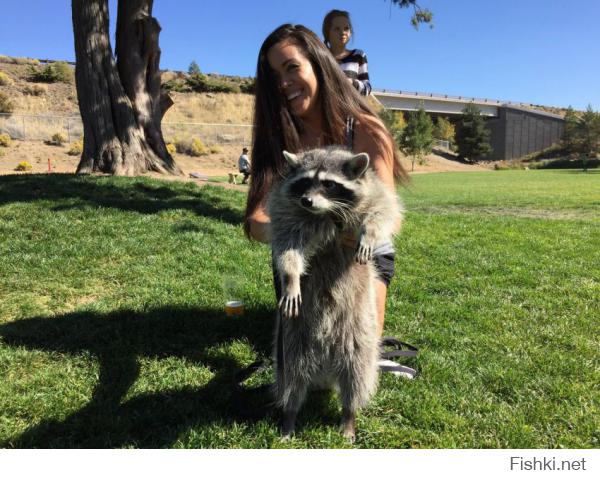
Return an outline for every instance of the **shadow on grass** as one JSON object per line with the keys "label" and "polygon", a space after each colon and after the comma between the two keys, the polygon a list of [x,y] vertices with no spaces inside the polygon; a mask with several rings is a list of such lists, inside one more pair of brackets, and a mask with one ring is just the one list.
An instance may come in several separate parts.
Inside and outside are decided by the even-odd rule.
{"label": "shadow on grass", "polygon": [[153,214],[170,209],[187,209],[199,215],[214,218],[235,225],[242,223],[242,207],[232,206],[221,190],[216,188],[198,188],[192,185],[175,182],[171,185],[160,184],[155,180],[147,178],[129,178],[98,176],[86,176],[66,174],[38,175],[10,175],[0,177],[0,205],[9,203],[38,201],[40,200],[69,201],[54,207],[55,212],[79,208],[83,206],[93,205],[147,214]]}
{"label": "shadow on grass", "polygon": [[[45,420],[0,447],[37,448],[106,448],[130,446],[148,448],[168,447],[192,427],[229,423],[246,419],[238,417],[232,402],[232,388],[235,376],[242,366],[228,354],[222,351],[222,346],[237,340],[247,341],[259,356],[269,355],[270,349],[273,312],[265,309],[247,311],[245,317],[240,319],[225,318],[221,311],[179,308],[165,308],[142,312],[124,310],[106,314],[79,312],[53,317],[35,317],[0,325],[0,337],[7,345],[35,350],[73,354],[90,353],[96,357],[100,364],[99,378],[89,403],[63,420]],[[166,358],[177,357],[208,367],[215,376],[203,387],[187,387],[140,394],[131,399],[123,400],[140,374],[138,357]]]}

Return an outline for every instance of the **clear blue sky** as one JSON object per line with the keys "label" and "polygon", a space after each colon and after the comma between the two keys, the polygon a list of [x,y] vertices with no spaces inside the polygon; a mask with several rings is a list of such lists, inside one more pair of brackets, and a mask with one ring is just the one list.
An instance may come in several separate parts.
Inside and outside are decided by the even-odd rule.
{"label": "clear blue sky", "polygon": [[[189,0],[155,0],[154,14],[161,24],[162,68],[185,70],[194,58],[203,71],[245,76],[254,75],[258,50],[265,37],[277,26],[287,22],[303,24],[319,33],[324,14],[333,7],[350,11],[356,32],[352,46],[363,49],[368,55],[371,79],[375,88],[410,90],[525,102],[537,104],[585,109],[589,102],[596,111],[600,109],[600,0],[422,0],[421,4],[434,12],[435,28],[416,31],[409,24],[410,12],[393,7],[385,0],[231,0],[227,1]],[[0,54],[70,60],[74,59],[70,4],[67,0],[21,0],[3,2],[0,20]],[[116,0],[109,1],[113,30],[116,11]]]}

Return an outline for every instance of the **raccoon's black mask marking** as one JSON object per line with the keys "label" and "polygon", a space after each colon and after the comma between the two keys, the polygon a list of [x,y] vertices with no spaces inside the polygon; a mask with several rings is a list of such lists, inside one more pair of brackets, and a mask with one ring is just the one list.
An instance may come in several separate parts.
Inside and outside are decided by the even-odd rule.
{"label": "raccoon's black mask marking", "polygon": [[299,198],[310,193],[320,194],[331,200],[347,204],[352,204],[357,200],[354,191],[335,181],[330,179],[319,180],[316,175],[313,178],[305,177],[298,179],[291,184],[289,190],[292,196]]}

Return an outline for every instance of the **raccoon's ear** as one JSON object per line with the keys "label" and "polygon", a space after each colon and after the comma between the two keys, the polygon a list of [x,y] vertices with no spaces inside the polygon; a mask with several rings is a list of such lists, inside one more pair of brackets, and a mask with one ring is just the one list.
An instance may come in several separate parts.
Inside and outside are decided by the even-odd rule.
{"label": "raccoon's ear", "polygon": [[299,162],[298,157],[294,154],[288,152],[284,150],[283,155],[286,160],[290,166],[294,168],[298,166]]}
{"label": "raccoon's ear", "polygon": [[360,153],[351,158],[344,166],[344,170],[347,175],[352,179],[360,177],[365,173],[369,165],[369,157],[367,153]]}

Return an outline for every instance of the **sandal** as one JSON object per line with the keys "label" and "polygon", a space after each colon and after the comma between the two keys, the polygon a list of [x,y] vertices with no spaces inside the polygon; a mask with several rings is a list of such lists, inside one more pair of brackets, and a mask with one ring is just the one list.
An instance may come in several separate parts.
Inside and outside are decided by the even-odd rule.
{"label": "sandal", "polygon": [[[414,379],[417,374],[416,370],[407,366],[392,361],[392,358],[403,357],[416,357],[418,354],[418,348],[392,337],[382,337],[380,341],[381,354],[378,362],[380,371],[389,372],[399,377],[404,377],[408,379]],[[385,349],[387,348],[395,348],[393,349]]]}

